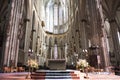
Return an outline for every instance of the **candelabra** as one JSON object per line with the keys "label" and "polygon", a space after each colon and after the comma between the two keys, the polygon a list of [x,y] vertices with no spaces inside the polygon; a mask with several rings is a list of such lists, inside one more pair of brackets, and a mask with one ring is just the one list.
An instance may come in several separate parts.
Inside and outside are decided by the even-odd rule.
{"label": "candelabra", "polygon": [[[87,49],[83,49],[83,53],[85,54],[86,60],[87,62],[88,53]],[[88,75],[88,69],[87,66],[85,70],[86,75],[83,77],[87,79],[89,78]]]}
{"label": "candelabra", "polygon": [[28,54],[28,76],[27,74],[26,78],[29,79],[31,78],[30,73],[31,70],[30,65],[31,53],[32,55],[33,51],[32,49],[29,49]]}

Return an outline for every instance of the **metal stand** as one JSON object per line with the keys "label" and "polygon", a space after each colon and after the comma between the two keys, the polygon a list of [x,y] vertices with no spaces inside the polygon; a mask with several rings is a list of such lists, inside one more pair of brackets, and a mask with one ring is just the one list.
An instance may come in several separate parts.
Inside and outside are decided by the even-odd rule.
{"label": "metal stand", "polygon": [[31,74],[30,70],[30,66],[29,64],[29,68],[28,75],[27,74],[26,79],[31,79]]}
{"label": "metal stand", "polygon": [[31,74],[30,70],[31,72],[30,68],[31,70],[30,65],[31,53],[33,53],[33,50],[29,49],[28,53],[29,51],[28,58],[29,62],[28,63],[29,67],[28,74],[26,77],[26,79],[31,79]]}
{"label": "metal stand", "polygon": [[31,76],[29,71],[28,74],[26,77],[26,79],[31,79]]}
{"label": "metal stand", "polygon": [[89,79],[88,73],[88,69],[85,69],[86,76],[85,74],[84,78],[86,79]]}

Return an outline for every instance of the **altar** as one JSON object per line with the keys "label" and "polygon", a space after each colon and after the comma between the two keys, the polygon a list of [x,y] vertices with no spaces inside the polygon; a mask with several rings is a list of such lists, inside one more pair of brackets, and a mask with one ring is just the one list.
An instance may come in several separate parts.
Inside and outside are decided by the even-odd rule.
{"label": "altar", "polygon": [[51,69],[58,70],[62,70],[66,69],[66,60],[64,59],[48,59],[48,68]]}

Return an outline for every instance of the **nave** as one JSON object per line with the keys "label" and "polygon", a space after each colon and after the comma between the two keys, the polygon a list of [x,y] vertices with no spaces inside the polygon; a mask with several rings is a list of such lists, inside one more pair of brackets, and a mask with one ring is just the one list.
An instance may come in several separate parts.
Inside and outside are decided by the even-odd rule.
{"label": "nave", "polygon": [[[82,78],[82,74],[86,74],[86,69],[89,75],[89,79],[93,78],[112,78],[112,76],[116,77],[120,75],[120,0],[63,0],[0,0],[0,76],[4,78],[8,78],[3,76],[5,75],[9,77],[18,77],[25,78],[30,70],[31,69],[34,74],[30,74],[30,78],[44,78],[48,79],[49,78],[56,78],[55,76],[59,76],[58,78],[67,78],[71,79],[76,78],[85,79],[84,76]],[[40,73],[34,72],[42,69],[45,70],[44,77]],[[62,77],[63,75],[58,71],[61,71],[65,69],[66,77]],[[54,70],[59,72],[53,77]],[[68,68],[74,72],[67,72]],[[78,71],[78,74],[74,73],[76,71]],[[105,73],[106,77],[102,75]],[[81,74],[78,76],[76,75]],[[49,72],[46,71],[49,70]]]}

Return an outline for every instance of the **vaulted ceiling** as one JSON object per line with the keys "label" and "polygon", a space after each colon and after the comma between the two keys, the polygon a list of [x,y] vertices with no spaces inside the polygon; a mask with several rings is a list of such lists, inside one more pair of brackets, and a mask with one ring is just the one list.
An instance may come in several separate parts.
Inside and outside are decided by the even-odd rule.
{"label": "vaulted ceiling", "polygon": [[115,15],[117,10],[120,5],[120,0],[108,0],[110,1],[106,0],[102,0],[102,4],[104,12],[104,13],[107,17],[111,17],[111,16]]}
{"label": "vaulted ceiling", "polygon": [[116,18],[118,25],[119,33],[120,31],[120,0],[108,0],[110,1],[106,0],[102,0],[103,12],[104,10],[105,17],[111,19]]}

